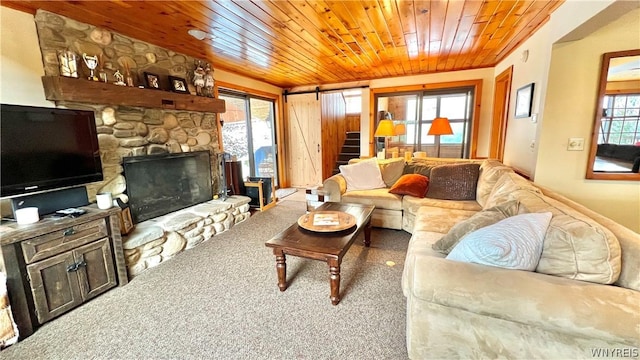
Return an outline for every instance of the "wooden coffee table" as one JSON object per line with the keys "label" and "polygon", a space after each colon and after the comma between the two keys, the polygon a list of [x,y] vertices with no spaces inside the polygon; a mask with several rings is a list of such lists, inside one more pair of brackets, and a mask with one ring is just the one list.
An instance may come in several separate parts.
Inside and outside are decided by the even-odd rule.
{"label": "wooden coffee table", "polygon": [[290,255],[324,261],[329,265],[331,297],[330,298],[333,305],[337,305],[340,300],[339,290],[340,286],[340,267],[343,257],[360,233],[364,228],[364,246],[370,246],[371,223],[371,216],[374,209],[374,205],[367,205],[329,202],[321,205],[316,210],[342,211],[353,215],[356,219],[355,229],[351,229],[335,233],[315,232],[303,229],[296,223],[266,242],[265,246],[273,248],[273,252],[276,257],[276,267],[278,278],[278,286],[281,292],[287,289],[286,275],[286,255]]}

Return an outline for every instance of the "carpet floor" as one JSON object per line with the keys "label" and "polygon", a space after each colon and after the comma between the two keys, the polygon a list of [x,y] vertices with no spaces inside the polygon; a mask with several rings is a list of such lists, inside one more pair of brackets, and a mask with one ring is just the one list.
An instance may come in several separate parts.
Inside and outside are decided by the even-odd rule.
{"label": "carpet floor", "polygon": [[341,302],[336,306],[331,305],[329,298],[329,272],[326,263],[291,256],[287,257],[287,277],[290,286],[284,293],[278,290],[274,256],[264,242],[297,220],[305,212],[306,202],[284,200],[270,210],[256,213],[243,223],[138,275],[126,286],[116,288],[45,324],[30,337],[0,352],[1,359],[314,359],[406,359],[405,330],[405,301],[400,284],[405,255],[410,236],[407,232],[373,228],[371,248],[362,247],[362,234],[346,255],[341,266]]}

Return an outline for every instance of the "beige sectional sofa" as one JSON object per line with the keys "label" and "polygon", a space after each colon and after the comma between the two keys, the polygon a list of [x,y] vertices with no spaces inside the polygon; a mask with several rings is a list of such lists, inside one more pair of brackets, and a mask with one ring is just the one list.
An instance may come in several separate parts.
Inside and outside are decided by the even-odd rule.
{"label": "beige sectional sofa", "polygon": [[[476,199],[463,201],[422,198],[389,194],[388,188],[369,190],[346,191],[346,180],[339,174],[325,180],[323,188],[329,201],[355,202],[377,205],[372,222],[375,226],[412,232],[403,272],[402,289],[407,299],[407,347],[410,358],[549,358],[638,357],[640,349],[640,235],[548,189],[536,185],[519,176],[510,168],[494,160],[448,160],[426,158],[418,161],[434,165],[451,162],[480,162],[480,168],[476,188]],[[542,255],[535,271],[516,270],[446,259],[446,255],[433,249],[433,245],[451,231],[467,226],[479,214],[499,207],[511,201],[530,213],[551,212],[553,216],[544,237]],[[380,165],[383,176],[387,163]]]}

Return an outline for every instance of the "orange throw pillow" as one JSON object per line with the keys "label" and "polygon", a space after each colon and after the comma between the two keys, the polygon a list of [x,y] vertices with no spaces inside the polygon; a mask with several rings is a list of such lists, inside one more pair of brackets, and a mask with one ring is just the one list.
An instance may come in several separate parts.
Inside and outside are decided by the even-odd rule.
{"label": "orange throw pillow", "polygon": [[419,174],[406,174],[401,176],[395,184],[390,188],[389,193],[400,195],[410,195],[415,197],[424,198],[427,192],[429,183],[429,177]]}

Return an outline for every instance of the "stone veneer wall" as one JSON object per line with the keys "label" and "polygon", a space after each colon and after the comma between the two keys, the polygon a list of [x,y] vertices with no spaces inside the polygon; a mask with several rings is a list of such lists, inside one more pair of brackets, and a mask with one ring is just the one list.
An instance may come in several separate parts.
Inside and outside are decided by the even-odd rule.
{"label": "stone veneer wall", "polygon": [[250,198],[245,196],[231,196],[224,201],[220,200],[214,200],[140,223],[132,233],[124,239],[123,245],[128,272],[130,279],[147,269],[153,267],[170,258],[181,251],[189,249],[227,230],[250,217],[249,208]]}
{"label": "stone veneer wall", "polygon": [[[122,157],[169,152],[181,152],[209,150],[212,155],[213,194],[219,193],[220,181],[216,155],[220,150],[215,113],[192,112],[101,104],[98,98],[95,104],[58,102],[56,106],[78,109],[87,109],[95,112],[102,163],[105,177],[103,182],[86,186],[91,200],[98,191],[109,191],[125,200],[125,180],[122,174]],[[171,75],[189,80],[196,59],[87,24],[39,9],[35,18],[43,60],[45,75],[59,76],[58,50],[70,49],[80,56],[78,63],[79,77],[86,78],[90,72],[81,59],[82,53],[101,56],[103,62],[102,66],[107,74],[109,84],[114,82],[113,73],[117,70],[124,74],[125,67],[129,67],[136,85],[143,85],[143,72],[150,72],[160,76],[162,89],[168,87],[166,76]],[[195,95],[195,88],[189,83],[189,91]]]}
{"label": "stone veneer wall", "polygon": [[[147,108],[102,104],[97,98],[95,104],[64,102],[55,103],[59,107],[92,110],[96,113],[96,123],[104,177],[104,182],[87,185],[90,200],[94,200],[96,192],[107,191],[126,202],[126,181],[123,175],[122,158],[130,156],[210,150],[212,163],[213,194],[219,193],[221,180],[216,156],[220,151],[216,113],[170,110],[159,108]],[[189,80],[196,59],[55,14],[39,10],[35,17],[43,59],[45,74],[51,76],[59,76],[58,51],[68,49],[78,54],[98,55],[104,61],[101,65],[110,83],[115,81],[113,74],[117,69],[124,75],[126,66],[130,69],[135,85],[144,85],[143,72],[149,72],[160,76],[160,86],[164,89],[168,88],[167,74]],[[132,233],[122,239],[129,276],[133,277],[148,268],[155,266],[181,252],[209,239],[214,236],[249,218],[249,197],[235,196],[224,201],[214,200],[140,223]],[[79,77],[86,78],[90,72],[81,59],[78,63]],[[188,90],[195,96],[195,88],[189,82]]]}

